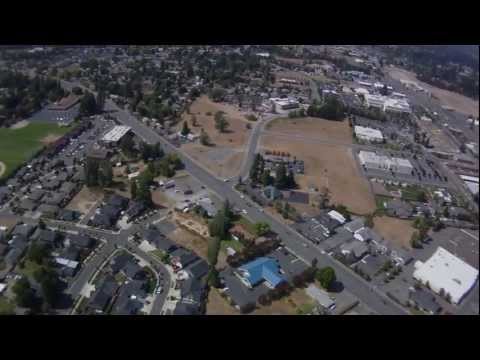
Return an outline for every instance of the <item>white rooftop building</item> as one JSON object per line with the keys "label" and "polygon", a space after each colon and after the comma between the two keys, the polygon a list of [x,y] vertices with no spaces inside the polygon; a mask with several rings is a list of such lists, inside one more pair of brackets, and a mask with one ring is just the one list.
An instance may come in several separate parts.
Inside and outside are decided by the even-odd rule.
{"label": "white rooftop building", "polygon": [[381,131],[376,129],[365,127],[355,125],[354,129],[354,133],[358,139],[367,141],[372,142],[383,142],[384,139]]}
{"label": "white rooftop building", "polygon": [[386,171],[390,170],[402,174],[409,174],[413,171],[413,167],[409,160],[400,158],[393,158],[383,155],[377,155],[376,153],[367,151],[360,151],[358,156],[361,164],[369,169],[381,170]]}
{"label": "white rooftop building", "polygon": [[365,97],[366,106],[369,107],[379,108],[379,109],[383,110],[385,105],[386,97],[384,96],[379,95],[367,94]]}
{"label": "white rooftop building", "polygon": [[367,89],[363,88],[355,88],[355,93],[364,95],[368,95],[369,93],[369,91]]}
{"label": "white rooftop building", "polygon": [[115,126],[103,136],[102,141],[108,143],[115,143],[117,142],[127,134],[131,129],[130,127],[121,125],[122,126]]}
{"label": "white rooftop building", "polygon": [[458,304],[462,299],[476,283],[478,276],[478,270],[468,264],[441,247],[438,247],[435,253],[425,262],[417,261],[414,266],[415,270],[412,276],[423,284],[428,283],[431,290],[437,293],[443,292],[449,294],[453,303]]}
{"label": "white rooftop building", "polygon": [[334,210],[330,210],[332,211],[328,212],[328,216],[333,219],[341,223],[342,224],[344,224],[346,221],[345,217],[340,213]]}
{"label": "white rooftop building", "polygon": [[391,98],[384,101],[384,111],[387,111],[399,113],[411,113],[410,105],[409,104],[406,100],[402,99],[397,99]]}
{"label": "white rooftop building", "polygon": [[287,110],[294,109],[299,107],[299,105],[298,101],[292,99],[280,98],[270,98],[270,102],[275,105],[277,111],[282,110]]}

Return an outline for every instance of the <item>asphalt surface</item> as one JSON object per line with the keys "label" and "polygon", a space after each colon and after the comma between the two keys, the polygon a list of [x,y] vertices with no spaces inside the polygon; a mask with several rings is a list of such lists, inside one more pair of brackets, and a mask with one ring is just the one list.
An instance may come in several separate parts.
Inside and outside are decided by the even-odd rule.
{"label": "asphalt surface", "polygon": [[272,228],[282,239],[287,248],[309,264],[316,257],[319,266],[330,266],[334,268],[339,281],[363,302],[373,309],[377,313],[386,315],[407,314],[407,311],[387,297],[349,269],[328,256],[321,253],[319,249],[312,247],[309,241],[293,231],[290,227],[278,221],[255,207],[248,207],[247,202],[240,198],[240,194],[233,189],[232,184],[217,179],[160,136],[144,125],[126,111],[118,108],[111,100],[106,100],[105,110],[109,111],[115,111],[114,115],[123,124],[131,127],[133,132],[147,142],[153,144],[159,142],[166,153],[177,152],[185,165],[186,170],[193,176],[223,199],[228,199],[233,206],[242,209],[247,209],[248,213],[247,217],[255,222],[262,221],[270,223]]}

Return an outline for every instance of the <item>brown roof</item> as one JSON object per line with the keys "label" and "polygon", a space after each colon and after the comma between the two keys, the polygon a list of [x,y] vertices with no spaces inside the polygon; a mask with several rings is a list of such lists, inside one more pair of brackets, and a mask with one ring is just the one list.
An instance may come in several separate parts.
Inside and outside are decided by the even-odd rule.
{"label": "brown roof", "polygon": [[73,106],[79,101],[79,97],[76,96],[72,94],[68,96],[63,98],[49,106],[50,111],[51,110],[66,110]]}

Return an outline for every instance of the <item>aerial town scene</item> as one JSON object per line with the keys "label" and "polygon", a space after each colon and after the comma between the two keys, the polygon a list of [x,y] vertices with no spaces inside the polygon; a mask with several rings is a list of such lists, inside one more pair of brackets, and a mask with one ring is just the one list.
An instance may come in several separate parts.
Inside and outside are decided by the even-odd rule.
{"label": "aerial town scene", "polygon": [[471,45],[282,45],[6,46],[0,46],[0,315],[479,315],[479,47]]}

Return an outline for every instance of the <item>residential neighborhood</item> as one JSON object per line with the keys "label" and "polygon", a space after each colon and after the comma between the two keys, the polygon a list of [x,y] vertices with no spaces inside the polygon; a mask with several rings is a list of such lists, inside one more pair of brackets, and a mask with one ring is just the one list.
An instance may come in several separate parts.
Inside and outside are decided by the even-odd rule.
{"label": "residential neighborhood", "polygon": [[[445,66],[478,82],[478,72],[461,56],[438,55],[438,48],[388,45],[162,45],[62,46],[0,46],[0,315],[184,315],[479,315],[479,226],[478,91],[473,97],[456,77],[442,78]],[[432,78],[423,62],[412,55],[423,51],[437,64],[438,78]]]}

